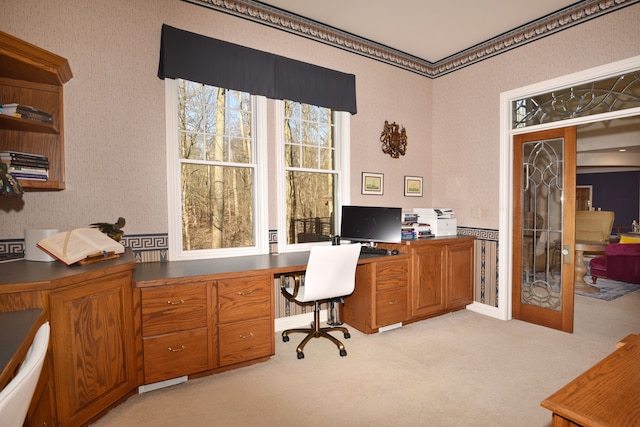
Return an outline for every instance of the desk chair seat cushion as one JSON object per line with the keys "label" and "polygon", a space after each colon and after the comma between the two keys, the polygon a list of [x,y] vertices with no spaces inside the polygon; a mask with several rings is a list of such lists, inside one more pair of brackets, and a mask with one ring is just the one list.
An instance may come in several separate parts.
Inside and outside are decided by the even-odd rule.
{"label": "desk chair seat cushion", "polygon": [[23,362],[15,376],[0,393],[0,424],[4,427],[19,427],[23,426],[31,401],[37,385],[45,358],[49,342],[50,328],[49,323],[45,322],[38,330]]}

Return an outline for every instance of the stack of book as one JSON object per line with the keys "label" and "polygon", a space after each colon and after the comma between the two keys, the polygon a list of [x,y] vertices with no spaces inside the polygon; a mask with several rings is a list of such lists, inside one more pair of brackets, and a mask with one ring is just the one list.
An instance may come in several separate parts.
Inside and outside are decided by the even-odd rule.
{"label": "stack of book", "polygon": [[4,163],[7,164],[9,173],[17,179],[24,180],[40,180],[44,181],[48,180],[50,164],[48,158],[42,155],[30,153],[26,153],[14,151],[0,151],[0,163]]}
{"label": "stack of book", "polygon": [[30,120],[34,120],[46,123],[52,124],[53,120],[51,114],[33,107],[15,103],[9,104],[3,104],[0,113],[2,114],[25,119]]}

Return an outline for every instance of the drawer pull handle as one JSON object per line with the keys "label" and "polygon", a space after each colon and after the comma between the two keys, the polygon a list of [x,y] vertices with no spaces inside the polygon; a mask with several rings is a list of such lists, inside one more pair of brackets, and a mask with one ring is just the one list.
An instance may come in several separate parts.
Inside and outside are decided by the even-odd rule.
{"label": "drawer pull handle", "polygon": [[245,296],[252,295],[254,292],[254,290],[250,290],[246,292],[239,291],[236,293],[240,296]]}
{"label": "drawer pull handle", "polygon": [[179,301],[170,301],[172,300],[167,301],[167,304],[170,305],[178,305],[186,303],[184,299],[180,299]]}
{"label": "drawer pull handle", "polygon": [[389,305],[393,305],[398,303],[398,300],[393,300],[395,301],[389,301],[388,305],[389,303]]}
{"label": "drawer pull handle", "polygon": [[176,352],[186,350],[186,346],[185,345],[181,345],[180,348],[176,348],[168,347],[168,351],[171,352]]}
{"label": "drawer pull handle", "polygon": [[240,334],[239,338],[244,339],[249,338],[254,336],[253,332],[249,332],[251,333],[248,335],[244,335]]}

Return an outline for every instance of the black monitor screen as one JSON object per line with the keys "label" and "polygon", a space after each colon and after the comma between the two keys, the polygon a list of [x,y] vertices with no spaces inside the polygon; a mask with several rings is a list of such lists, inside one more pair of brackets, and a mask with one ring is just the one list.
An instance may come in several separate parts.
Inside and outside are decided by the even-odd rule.
{"label": "black monitor screen", "polygon": [[363,242],[383,242],[396,243],[401,241],[402,213],[401,208],[387,207],[355,206],[342,206],[341,230],[340,235],[341,239]]}

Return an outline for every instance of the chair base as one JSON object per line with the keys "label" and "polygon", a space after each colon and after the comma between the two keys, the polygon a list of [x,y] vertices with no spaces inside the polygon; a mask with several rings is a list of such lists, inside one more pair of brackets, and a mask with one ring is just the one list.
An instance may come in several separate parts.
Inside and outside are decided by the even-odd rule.
{"label": "chair base", "polygon": [[289,342],[289,334],[294,333],[306,333],[307,335],[297,347],[296,350],[298,359],[304,358],[304,354],[303,351],[306,344],[313,338],[325,338],[330,340],[338,347],[340,356],[344,357],[348,354],[342,342],[327,332],[339,331],[343,333],[345,339],[350,339],[350,334],[347,328],[339,326],[327,327],[320,327],[320,315],[319,302],[315,302],[314,321],[311,328],[301,328],[289,329],[282,332],[282,336],[283,342]]}

